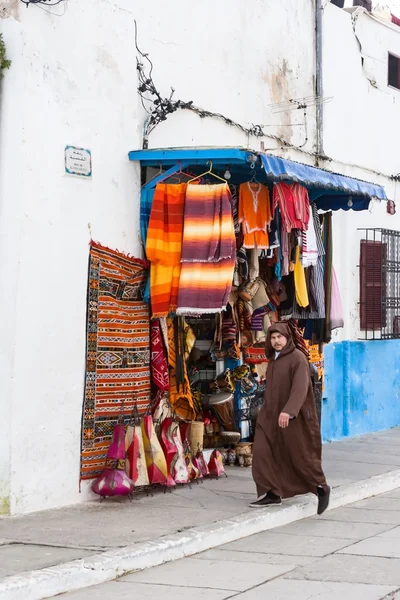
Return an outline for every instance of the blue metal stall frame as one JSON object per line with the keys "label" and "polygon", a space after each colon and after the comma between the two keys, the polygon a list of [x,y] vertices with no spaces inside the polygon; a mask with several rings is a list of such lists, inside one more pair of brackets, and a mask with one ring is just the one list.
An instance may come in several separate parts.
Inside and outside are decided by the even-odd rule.
{"label": "blue metal stall frame", "polygon": [[241,177],[248,176],[253,168],[258,174],[263,173],[267,182],[298,182],[308,188],[311,201],[315,202],[320,209],[327,210],[367,210],[372,197],[381,200],[388,200],[383,187],[362,180],[340,175],[324,169],[243,148],[227,148],[179,148],[140,150],[129,152],[129,161],[139,161],[142,167],[170,167],[168,169],[143,186],[143,190],[152,189],[161,181],[188,167],[205,166],[211,162],[215,170],[223,170],[228,167],[233,176]]}

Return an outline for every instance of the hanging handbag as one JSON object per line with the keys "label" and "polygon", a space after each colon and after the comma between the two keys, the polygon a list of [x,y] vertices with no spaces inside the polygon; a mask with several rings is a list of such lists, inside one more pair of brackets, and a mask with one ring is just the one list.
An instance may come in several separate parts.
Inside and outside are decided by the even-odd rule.
{"label": "hanging handbag", "polygon": [[151,415],[145,415],[142,422],[142,430],[146,463],[150,484],[167,484],[168,473],[166,460],[160,444],[156,435],[153,422]]}
{"label": "hanging handbag", "polygon": [[211,389],[217,391],[225,391],[234,392],[234,385],[232,381],[230,369],[226,369],[225,372],[218,376],[210,386]]}
{"label": "hanging handbag", "polygon": [[190,476],[185,459],[183,443],[182,442],[179,425],[175,420],[171,426],[171,437],[173,442],[177,449],[177,453],[172,465],[171,464],[172,471],[172,475],[176,484],[185,484],[190,482]]}
{"label": "hanging handbag", "polygon": [[208,466],[210,476],[216,477],[217,479],[222,476],[226,474],[223,463],[223,459],[221,454],[218,450],[214,450],[211,455],[210,460]]}
{"label": "hanging handbag", "polygon": [[249,281],[241,285],[238,291],[238,294],[241,299],[249,303],[254,297],[258,291],[260,286],[260,283],[258,279],[251,281]]}
{"label": "hanging handbag", "polygon": [[149,486],[149,481],[145,456],[143,438],[142,432],[139,419],[135,424],[128,425],[125,438],[125,444],[127,460],[126,461],[126,469],[129,476],[134,482],[136,488],[141,488]]}
{"label": "hanging handbag", "polygon": [[166,459],[168,475],[167,480],[167,487],[174,487],[176,483],[173,477],[173,466],[177,459],[178,450],[174,442],[172,435],[172,430],[175,424],[172,418],[165,418],[161,425],[160,439],[160,443]]}
{"label": "hanging handbag", "polygon": [[132,494],[135,486],[134,482],[128,475],[125,470],[125,429],[123,423],[119,423],[114,429],[113,434],[113,439],[107,454],[106,467],[100,476],[93,481],[92,486],[92,491],[97,494],[103,497],[114,496],[124,496]]}

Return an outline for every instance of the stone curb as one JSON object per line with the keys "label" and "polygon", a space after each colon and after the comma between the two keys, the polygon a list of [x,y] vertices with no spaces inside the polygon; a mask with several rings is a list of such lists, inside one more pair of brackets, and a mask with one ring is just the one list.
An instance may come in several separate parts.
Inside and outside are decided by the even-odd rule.
{"label": "stone curb", "polygon": [[[160,565],[167,562],[183,558],[258,533],[316,515],[316,502],[314,497],[308,496],[287,501],[280,507],[245,513],[229,519],[216,522],[210,525],[190,529],[183,533],[166,536],[153,541],[136,544],[67,563],[6,578],[0,582],[0,600],[41,600],[60,594],[107,582],[132,572]],[[329,510],[340,507],[393,490],[400,487],[400,470],[395,470],[388,473],[354,483],[341,486],[333,490]]]}

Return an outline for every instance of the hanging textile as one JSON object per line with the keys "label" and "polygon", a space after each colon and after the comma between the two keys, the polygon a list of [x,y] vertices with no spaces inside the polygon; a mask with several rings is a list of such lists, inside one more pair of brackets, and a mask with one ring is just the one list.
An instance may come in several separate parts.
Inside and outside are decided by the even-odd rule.
{"label": "hanging textile", "polygon": [[195,315],[225,311],[232,284],[236,255],[236,245],[230,200],[230,192],[227,184],[207,185],[198,185],[188,184],[186,194],[182,251],[182,260],[179,284],[178,305],[177,314],[184,315]]}
{"label": "hanging textile", "polygon": [[239,221],[242,225],[244,237],[244,242],[243,244],[245,248],[254,248],[265,249],[269,248],[269,243],[268,226],[272,219],[269,194],[268,188],[265,186],[256,182],[249,182],[240,184],[239,193]]}
{"label": "hanging textile", "polygon": [[326,213],[323,217],[323,238],[325,251],[324,274],[325,302],[325,312],[326,316],[325,321],[324,339],[322,340],[326,343],[330,343],[332,337],[331,333],[332,331],[330,319],[331,312],[332,290],[333,251],[332,226],[332,213]]}
{"label": "hanging textile", "polygon": [[238,190],[238,186],[230,184],[229,187],[231,194],[232,217],[233,217],[235,235],[236,239],[236,249],[238,250],[242,247],[243,243],[243,235],[238,215],[239,205]]}
{"label": "hanging textile", "polygon": [[285,231],[289,232],[293,229],[307,230],[310,217],[309,207],[310,203],[307,189],[298,183],[290,184],[283,182],[275,185],[273,191],[273,212],[279,207],[283,224]]}
{"label": "hanging textile", "polygon": [[167,319],[168,333],[168,351],[169,377],[169,400],[174,412],[182,419],[187,420],[194,420],[196,417],[196,413],[187,372],[186,361],[194,345],[195,338],[191,329],[182,319]]}
{"label": "hanging textile", "polygon": [[95,243],[91,241],[87,303],[87,313],[86,336],[87,341],[85,387],[82,421],[81,462],[81,479],[91,479],[100,474],[104,467],[104,462],[113,433],[121,415],[121,409],[125,416],[130,415],[136,402],[141,413],[148,406],[150,399],[150,346],[148,306],[142,301],[148,264],[139,259],[133,258]]}
{"label": "hanging textile", "polygon": [[151,262],[150,283],[152,313],[153,317],[166,317],[170,312],[174,312],[176,308],[179,281],[182,244],[183,217],[185,198],[186,184],[158,184],[155,191],[148,229],[146,247],[146,255]]}
{"label": "hanging textile", "polygon": [[168,391],[169,387],[169,382],[168,367],[165,347],[164,347],[159,320],[157,318],[151,322],[151,374],[153,385],[159,390],[163,392]]}
{"label": "hanging textile", "polygon": [[144,188],[141,190],[140,209],[140,227],[142,243],[146,247],[147,236],[150,217],[154,198],[155,188]]}
{"label": "hanging textile", "polygon": [[297,321],[290,319],[287,323],[291,332],[294,344],[298,350],[299,349],[306,357],[308,361],[310,358],[310,354],[308,345],[305,341],[303,337],[302,333],[298,325]]}
{"label": "hanging textile", "polygon": [[296,251],[296,259],[294,269],[294,274],[295,292],[296,300],[297,304],[305,308],[305,307],[309,306],[309,300],[304,269],[301,263],[300,258],[300,248],[301,247],[297,246]]}
{"label": "hanging textile", "polygon": [[305,309],[299,306],[295,300],[293,310],[293,318],[298,319],[325,319],[325,301],[324,278],[324,263],[325,251],[321,233],[321,225],[317,207],[314,202],[311,206],[312,210],[313,228],[315,232],[318,254],[317,265],[309,267],[310,277],[310,287],[312,291],[313,301],[313,310]]}
{"label": "hanging textile", "polygon": [[319,254],[316,233],[312,211],[312,207],[310,205],[309,209],[310,213],[310,217],[308,229],[305,232],[303,229],[301,238],[302,254],[301,261],[304,268],[312,266],[316,266],[318,259]]}

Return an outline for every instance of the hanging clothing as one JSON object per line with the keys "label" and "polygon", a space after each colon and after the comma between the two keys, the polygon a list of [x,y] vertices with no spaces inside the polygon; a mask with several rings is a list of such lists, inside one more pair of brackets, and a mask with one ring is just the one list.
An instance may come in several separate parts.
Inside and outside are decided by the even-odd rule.
{"label": "hanging clothing", "polygon": [[274,268],[274,272],[279,282],[282,278],[283,255],[282,251],[281,230],[281,221],[280,212],[278,208],[275,212],[274,221],[276,228],[276,235],[278,244],[275,267]]}
{"label": "hanging clothing", "polygon": [[227,184],[207,185],[196,185],[188,184],[186,195],[182,249],[181,270],[180,274],[177,315],[197,315],[225,311],[231,289],[236,257],[236,244],[230,200],[230,192]]}
{"label": "hanging clothing", "polygon": [[295,285],[296,301],[299,306],[306,308],[309,304],[309,300],[304,269],[301,263],[300,258],[300,248],[301,247],[297,246],[296,251],[296,259],[294,267],[294,281]]}
{"label": "hanging clothing", "polygon": [[151,261],[150,276],[150,293],[152,312],[152,317],[165,317],[176,310],[182,246],[183,216],[184,212],[186,184],[161,184],[156,185],[147,235],[146,248],[147,258]]}
{"label": "hanging clothing", "polygon": [[[266,388],[263,406],[258,414],[253,451],[253,477],[256,484],[258,496],[271,492],[282,498],[288,498],[309,492],[318,495],[317,486],[326,487],[326,482],[321,463],[322,447],[320,429],[313,392],[308,362],[304,354],[295,348],[291,334],[287,325],[280,323],[270,327],[267,339],[267,357],[270,361],[266,375]],[[270,339],[273,332],[279,332],[287,338],[287,343],[275,361]],[[279,415],[282,411],[294,417],[287,428],[280,428],[278,424]]]}
{"label": "hanging clothing", "polygon": [[290,184],[283,182],[275,185],[273,191],[273,212],[275,213],[277,207],[279,207],[284,228],[288,233],[293,229],[307,230],[310,217],[309,207],[310,203],[307,189],[300,184],[296,183]]}
{"label": "hanging clothing", "polygon": [[323,341],[326,343],[330,342],[332,338],[332,329],[330,320],[332,296],[332,283],[333,261],[333,247],[332,224],[332,212],[328,213],[325,213],[323,217],[323,240],[325,252],[324,271],[325,304],[325,328]]}
{"label": "hanging clothing", "polygon": [[168,335],[168,353],[169,375],[169,400],[174,413],[182,419],[187,420],[194,420],[196,417],[196,412],[187,372],[186,361],[193,347],[195,340],[193,333],[187,324],[179,319],[167,319]]}
{"label": "hanging clothing", "polygon": [[269,248],[269,243],[268,226],[272,219],[268,187],[258,183],[247,182],[240,185],[239,192],[239,221],[242,225],[244,240],[243,244],[245,248],[252,248],[265,249]]}
{"label": "hanging clothing", "polygon": [[168,391],[169,387],[169,379],[166,348],[165,350],[159,319],[155,319],[151,321],[150,329],[151,327],[151,376],[153,385],[159,390],[163,392]]}
{"label": "hanging clothing", "polygon": [[299,306],[295,300],[293,308],[293,318],[298,319],[325,319],[325,300],[324,277],[324,263],[325,251],[321,233],[321,225],[317,207],[313,202],[312,209],[313,228],[316,234],[316,241],[318,252],[317,265],[309,267],[310,277],[309,287],[312,291],[313,305],[309,309],[305,309]]}
{"label": "hanging clothing", "polygon": [[231,199],[232,215],[234,224],[234,228],[236,240],[236,247],[238,251],[243,245],[243,235],[240,223],[239,222],[238,209],[239,211],[239,199],[238,195],[239,187],[235,185],[230,184],[229,187],[231,194]]}
{"label": "hanging clothing", "polygon": [[281,218],[281,239],[280,237],[281,247],[282,260],[281,267],[281,277],[285,277],[285,276],[289,275],[290,269],[290,259],[289,261],[290,253],[289,234],[286,230],[283,220]]}
{"label": "hanging clothing", "polygon": [[312,266],[316,266],[318,259],[319,254],[317,240],[312,211],[311,205],[309,208],[310,216],[308,229],[302,231],[302,240],[301,238],[302,254],[301,260],[304,268]]}

